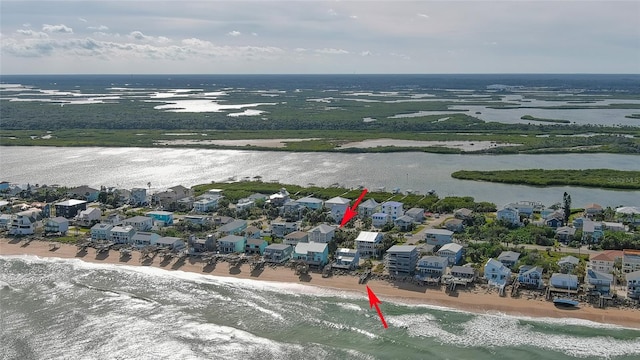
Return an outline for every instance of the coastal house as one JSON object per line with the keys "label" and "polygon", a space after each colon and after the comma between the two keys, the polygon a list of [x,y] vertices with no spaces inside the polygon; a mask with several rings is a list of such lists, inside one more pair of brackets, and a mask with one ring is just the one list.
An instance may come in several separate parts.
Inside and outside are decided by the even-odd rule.
{"label": "coastal house", "polygon": [[209,197],[207,198],[203,198],[193,201],[193,210],[198,213],[206,213],[214,211],[217,209],[219,200],[222,198],[220,197]]}
{"label": "coastal house", "polygon": [[503,289],[509,282],[511,278],[511,270],[502,263],[496,259],[490,258],[484,266],[484,277],[488,282],[490,286],[494,286]]}
{"label": "coastal house", "polygon": [[283,222],[280,221],[276,222],[272,222],[271,227],[272,235],[282,239],[286,235],[298,230],[299,226],[298,222],[291,222],[287,221]]}
{"label": "coastal house", "polygon": [[467,208],[461,208],[454,211],[454,217],[463,221],[467,221],[471,219],[473,216],[473,211]]}
{"label": "coastal house", "polygon": [[265,248],[264,253],[264,259],[266,262],[279,264],[283,263],[287,261],[291,258],[293,250],[292,246],[284,244],[270,244]]}
{"label": "coastal house", "polygon": [[380,209],[380,204],[374,199],[370,198],[359,204],[358,209],[358,216],[363,219],[368,218],[370,217]]}
{"label": "coastal house", "polygon": [[201,215],[185,215],[182,219],[183,222],[199,225],[206,225],[212,223],[213,220],[211,216]]}
{"label": "coastal house", "polygon": [[130,199],[129,201],[131,205],[136,206],[142,206],[147,204],[148,203],[147,196],[147,189],[145,188],[132,188],[131,190]]}
{"label": "coastal house", "polygon": [[350,205],[351,200],[344,198],[338,196],[330,199],[325,202],[325,206],[330,210],[332,218],[338,223],[340,223],[347,209]]}
{"label": "coastal house", "polygon": [[109,240],[114,243],[119,244],[132,244],[132,239],[136,231],[134,227],[127,225],[122,226],[116,226],[111,229],[109,235]]}
{"label": "coastal house", "polygon": [[416,270],[416,275],[420,280],[428,278],[436,278],[441,277],[444,273],[448,265],[448,258],[439,256],[423,256],[417,261]]}
{"label": "coastal house", "polygon": [[443,224],[447,230],[452,231],[458,233],[462,232],[464,229],[464,221],[460,219],[454,218],[452,219],[447,219]]}
{"label": "coastal house", "polygon": [[317,242],[322,243],[328,243],[334,238],[336,228],[333,226],[325,224],[321,224],[308,231],[308,235],[309,241]]}
{"label": "coastal house", "polygon": [[2,229],[9,230],[9,229],[11,226],[12,219],[12,215],[10,214],[0,214],[0,229]]}
{"label": "coastal house", "polygon": [[622,266],[622,272],[627,273],[634,272],[640,270],[640,250],[623,249]]}
{"label": "coastal house", "polygon": [[522,285],[526,287],[537,289],[541,288],[543,285],[543,277],[542,279],[544,269],[541,267],[528,265],[524,265],[520,267],[518,275],[518,282]]}
{"label": "coastal house", "polygon": [[449,274],[453,277],[457,279],[461,279],[466,281],[467,283],[475,281],[476,275],[477,275],[476,271],[473,267],[469,266],[456,266],[451,267]]}
{"label": "coastal house", "polygon": [[359,253],[357,249],[340,248],[336,250],[334,258],[335,260],[331,267],[335,268],[349,270],[353,270],[357,268],[359,263]]}
{"label": "coastal house", "polygon": [[603,210],[602,206],[598,204],[594,203],[592,203],[585,206],[584,211],[585,217],[591,218],[591,219],[598,215],[602,214]]}
{"label": "coastal house", "polygon": [[305,243],[301,242],[296,245],[294,249],[293,256],[293,260],[301,260],[312,266],[317,266],[321,268],[328,263],[328,245],[324,243],[317,243],[313,242]]}
{"label": "coastal house", "polygon": [[242,236],[234,235],[228,235],[218,239],[217,244],[218,251],[222,254],[241,253],[245,251],[246,238]]}
{"label": "coastal house", "polygon": [[57,217],[53,218],[48,218],[45,224],[44,229],[45,234],[52,233],[59,233],[65,235],[69,228],[69,220],[63,217]]}
{"label": "coastal house", "polygon": [[262,255],[264,252],[268,244],[267,243],[264,239],[259,239],[251,238],[246,240],[245,250],[245,254],[250,255]]}
{"label": "coastal house", "polygon": [[577,230],[573,227],[567,226],[561,226],[563,227],[558,227],[555,231],[556,236],[558,240],[559,241],[565,243],[565,244],[570,242],[573,241],[576,231]]}
{"label": "coastal house", "polygon": [[[303,242],[309,242],[309,235],[307,232],[299,231],[295,231],[286,235],[285,235],[283,243],[287,245],[292,245],[290,246],[295,247],[298,243]],[[324,244],[323,240],[318,242],[323,242]]]}
{"label": "coastal house", "polygon": [[441,246],[452,242],[454,232],[449,230],[443,229],[427,229],[425,232],[425,242],[430,245]]}
{"label": "coastal house", "polygon": [[161,237],[156,240],[156,241],[155,245],[159,247],[159,248],[163,248],[168,249],[174,252],[177,252],[182,250],[185,249],[185,243],[182,239],[175,237]]}
{"label": "coastal house", "polygon": [[283,206],[286,202],[290,201],[290,196],[289,192],[284,188],[281,188],[278,192],[273,194],[269,196],[267,202],[276,207],[278,207]]}
{"label": "coastal house", "polygon": [[24,211],[14,215],[12,219],[11,225],[9,229],[9,234],[14,236],[31,235],[35,233],[36,225],[37,220],[33,213],[28,211]]}
{"label": "coastal house", "polygon": [[372,214],[371,219],[372,217],[372,225],[377,228],[382,228],[384,227],[392,221],[390,215],[383,213],[380,212]]}
{"label": "coastal house", "polygon": [[521,254],[517,252],[509,251],[502,251],[497,258],[497,260],[504,264],[506,267],[510,268],[514,266],[518,260]]}
{"label": "coastal house", "polygon": [[553,273],[549,281],[550,286],[557,289],[568,290],[577,290],[578,286],[578,279],[576,275],[568,274],[557,273]]}
{"label": "coastal house", "polygon": [[281,216],[289,221],[296,221],[301,219],[306,208],[301,204],[300,204],[295,201],[289,201],[285,203],[281,209]]}
{"label": "coastal house", "polygon": [[103,240],[105,241],[110,239],[110,235],[111,231],[114,226],[112,224],[104,223],[98,223],[91,227],[90,232],[91,239],[94,241],[98,241]]}
{"label": "coastal house", "polygon": [[377,232],[361,231],[355,240],[357,250],[362,258],[366,259],[372,257],[376,257],[380,255],[380,247],[382,243],[383,235],[382,233]]}
{"label": "coastal house", "polygon": [[166,226],[173,225],[173,212],[163,211],[151,211],[146,213],[146,216],[152,218],[154,223],[159,225],[160,226]]}
{"label": "coastal house", "polygon": [[242,198],[238,200],[235,206],[237,212],[238,211],[243,211],[251,208],[255,206],[255,200],[252,199],[247,197],[248,198]]}
{"label": "coastal house", "polygon": [[517,201],[519,202],[510,203],[505,206],[505,208],[511,208],[516,210],[520,217],[520,215],[528,217],[532,216],[534,212],[540,212],[543,206],[540,202],[528,201]]}
{"label": "coastal house", "polygon": [[554,213],[550,215],[544,219],[544,225],[548,226],[552,228],[556,229],[564,224],[564,215],[560,213],[554,212]]}
{"label": "coastal house", "polygon": [[238,219],[230,222],[218,228],[218,232],[223,235],[237,235],[247,228],[247,220]]}
{"label": "coastal house", "polygon": [[402,276],[413,275],[415,272],[418,254],[416,246],[406,245],[394,245],[386,251],[385,264],[390,275]]}
{"label": "coastal house", "polygon": [[442,246],[436,253],[439,256],[448,258],[449,264],[452,265],[457,265],[462,258],[463,252],[463,248],[461,244],[455,243],[449,243]]}
{"label": "coastal house", "polygon": [[227,216],[215,216],[212,218],[214,226],[222,226],[230,223],[235,220],[234,218]]}
{"label": "coastal house", "polygon": [[295,202],[308,209],[313,210],[319,210],[323,208],[324,204],[323,200],[313,197],[308,196],[297,200]]}
{"label": "coastal house", "polygon": [[143,231],[137,231],[131,238],[131,242],[135,247],[139,248],[143,248],[149,246],[156,245],[159,238],[160,240],[160,235],[156,233]]}
{"label": "coastal house", "polygon": [[257,228],[259,227],[254,226],[250,225],[252,226],[248,226],[244,231],[245,237],[247,237],[247,239],[252,238],[256,239],[261,238],[261,229]]}
{"label": "coastal house", "polygon": [[101,221],[102,212],[99,208],[95,207],[91,207],[81,211],[76,215],[75,220],[77,225],[82,226],[88,227],[93,225]]}
{"label": "coastal house", "polygon": [[146,231],[150,230],[153,226],[153,220],[151,217],[143,216],[133,216],[135,217],[128,218],[123,220],[123,225],[128,226],[132,226],[135,230],[140,231]]}
{"label": "coastal house", "polygon": [[611,291],[612,284],[613,284],[613,274],[599,272],[588,268],[585,279],[589,285],[591,290],[596,291],[603,295],[609,295]]}
{"label": "coastal house", "polygon": [[193,210],[194,206],[194,202],[197,200],[192,197],[184,197],[186,198],[179,199],[175,201],[175,204],[174,209],[167,208],[168,210],[187,211]]}
{"label": "coastal house", "polygon": [[620,207],[615,209],[616,219],[620,220],[624,222],[636,225],[640,225],[640,206],[633,207],[631,206],[626,206],[624,207]]}
{"label": "coastal house", "polygon": [[579,264],[580,260],[573,256],[569,255],[559,259],[557,263],[559,266],[561,274],[562,273],[571,273]]}
{"label": "coastal house", "polygon": [[190,235],[188,241],[188,247],[189,253],[194,254],[202,254],[202,253],[215,251],[217,246],[217,242],[213,234],[208,234],[204,239],[198,238],[194,235]]}
{"label": "coastal house", "polygon": [[519,225],[520,223],[519,213],[517,209],[510,207],[505,207],[505,208],[498,210],[496,214],[496,220],[505,222],[505,223],[513,225]]}
{"label": "coastal house", "polygon": [[587,244],[598,243],[604,235],[603,231],[602,222],[588,220],[584,220],[582,226],[582,242]]}
{"label": "coastal house", "polygon": [[68,190],[67,192],[67,196],[73,198],[81,199],[89,202],[93,202],[97,200],[100,192],[100,190],[89,187],[89,186],[84,185]]}
{"label": "coastal house", "polygon": [[408,210],[407,210],[404,215],[411,217],[415,223],[420,223],[424,222],[425,218],[425,210],[422,208],[412,208]]}
{"label": "coastal house", "polygon": [[632,299],[640,300],[640,270],[628,273],[625,276],[627,284],[627,296]]}
{"label": "coastal house", "polygon": [[87,202],[83,200],[72,199],[60,202],[54,204],[55,211],[57,216],[61,216],[69,219],[73,218],[81,211],[86,209]]}
{"label": "coastal house", "polygon": [[617,222],[609,222],[603,221],[602,224],[603,230],[608,231],[614,231],[623,232],[627,231],[627,229],[623,223]]}
{"label": "coastal house", "polygon": [[394,220],[394,225],[401,231],[409,231],[413,229],[413,218],[407,215],[403,215]]}
{"label": "coastal house", "polygon": [[614,273],[614,268],[615,262],[618,260],[622,261],[623,255],[623,251],[619,250],[607,250],[598,253],[594,253],[590,255],[589,264],[589,268],[599,272],[606,273]]}
{"label": "coastal house", "polygon": [[381,212],[390,216],[391,220],[394,221],[398,218],[404,215],[403,204],[403,203],[395,201],[386,201],[388,202],[383,202],[381,205]]}

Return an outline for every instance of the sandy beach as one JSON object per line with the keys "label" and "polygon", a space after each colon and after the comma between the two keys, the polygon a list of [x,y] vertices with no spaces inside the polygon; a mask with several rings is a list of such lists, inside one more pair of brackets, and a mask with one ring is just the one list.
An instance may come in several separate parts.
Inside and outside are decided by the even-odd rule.
{"label": "sandy beach", "polygon": [[[521,298],[501,297],[494,291],[488,292],[485,287],[477,286],[466,290],[462,288],[452,296],[437,288],[416,286],[408,283],[394,284],[385,281],[371,280],[367,283],[383,302],[382,308],[384,312],[384,301],[395,299],[406,302],[444,306],[478,313],[487,312],[499,312],[517,316],[582,319],[602,323],[621,325],[627,327],[640,328],[640,311],[631,309],[613,308],[598,309],[582,303],[579,309],[570,310],[557,308],[549,301]],[[187,259],[183,264],[175,261],[163,262],[158,257],[151,262],[146,262],[144,266],[153,266],[169,270],[177,270],[219,276],[228,276],[265,281],[289,282],[362,293],[366,296],[366,287],[358,283],[358,278],[351,276],[334,276],[323,279],[320,273],[311,272],[307,278],[300,280],[293,270],[285,267],[266,267],[259,273],[251,273],[248,264],[244,264],[239,268],[230,269],[228,263],[222,262],[214,266],[204,267],[201,262]],[[64,244],[55,250],[51,250],[49,242],[41,241],[26,242],[6,239],[0,239],[0,255],[33,255],[41,257],[74,258],[89,262],[141,266],[140,252],[132,252],[131,257],[121,261],[119,252],[113,251],[101,254],[97,257],[94,249],[90,248],[84,253],[77,253],[77,246]]]}

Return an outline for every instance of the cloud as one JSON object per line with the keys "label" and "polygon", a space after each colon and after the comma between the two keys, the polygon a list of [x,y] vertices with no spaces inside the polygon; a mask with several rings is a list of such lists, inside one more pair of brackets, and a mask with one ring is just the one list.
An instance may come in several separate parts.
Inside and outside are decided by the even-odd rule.
{"label": "cloud", "polygon": [[155,36],[149,36],[144,34],[140,31],[132,31],[126,36],[129,38],[138,41],[145,42],[166,43],[172,41],[168,38],[163,36],[153,37]]}
{"label": "cloud", "polygon": [[241,32],[234,30],[235,31],[231,31],[226,34],[230,36],[236,37],[241,35]]}
{"label": "cloud", "polygon": [[104,25],[99,25],[101,26],[91,26],[87,27],[88,30],[101,31],[106,31],[110,29],[108,27]]}
{"label": "cloud", "polygon": [[371,56],[373,55],[370,51],[366,50],[367,51],[362,51],[360,54],[360,56],[366,57],[367,56]]}
{"label": "cloud", "polygon": [[322,48],[324,49],[319,49],[315,50],[315,52],[323,54],[349,54],[349,52],[348,51],[343,49],[327,48]]}
{"label": "cloud", "polygon": [[337,16],[338,14],[334,9],[330,8],[328,11],[329,15],[332,16]]}
{"label": "cloud", "polygon": [[422,13],[418,13],[417,16],[423,18],[428,19],[429,17],[429,15]]}
{"label": "cloud", "polygon": [[407,55],[400,53],[391,52],[389,55],[393,57],[397,57],[402,59],[405,60],[411,60],[411,57]]}
{"label": "cloud", "polygon": [[86,24],[87,20],[81,17],[78,17],[78,20],[82,22],[85,22]]}
{"label": "cloud", "polygon": [[48,34],[47,34],[43,32],[34,31],[30,29],[18,29],[16,32],[19,34],[27,36],[29,36],[37,38],[47,38],[49,37]]}
{"label": "cloud", "polygon": [[69,34],[73,33],[73,32],[72,28],[65,26],[67,25],[61,24],[57,25],[43,24],[42,29],[44,32],[53,33],[69,33]]}
{"label": "cloud", "polygon": [[348,17],[355,20],[356,19],[358,19],[358,16],[356,15],[351,15]]}

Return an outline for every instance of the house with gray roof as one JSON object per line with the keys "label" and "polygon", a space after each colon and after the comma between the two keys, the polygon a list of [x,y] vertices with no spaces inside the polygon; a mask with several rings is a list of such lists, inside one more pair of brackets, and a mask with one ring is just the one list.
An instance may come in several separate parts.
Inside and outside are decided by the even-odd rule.
{"label": "house with gray roof", "polygon": [[335,222],[340,223],[345,213],[346,209],[350,206],[351,200],[344,198],[338,196],[330,199],[325,202],[325,206],[331,211],[331,215]]}
{"label": "house with gray roof", "polygon": [[526,287],[538,289],[543,286],[543,279],[542,277],[544,269],[540,267],[528,265],[524,265],[520,267],[518,277],[518,282]]}
{"label": "house with gray roof", "polygon": [[571,273],[578,265],[580,261],[579,259],[573,256],[569,255],[558,260],[558,264],[560,268],[560,272],[565,273]]}
{"label": "house with gray roof", "polygon": [[506,267],[510,268],[514,266],[518,260],[521,254],[517,252],[511,251],[503,251],[497,258],[497,260],[504,264]]}
{"label": "house with gray roof", "polygon": [[374,213],[378,212],[380,208],[380,204],[374,199],[370,198],[359,204],[358,209],[358,216],[363,219],[371,217]]}
{"label": "house with gray roof", "polygon": [[576,275],[568,274],[557,273],[553,273],[549,281],[550,286],[558,289],[571,290],[577,290],[578,286],[578,279]]}
{"label": "house with gray roof", "polygon": [[446,229],[426,229],[425,232],[425,242],[430,245],[434,245],[441,246],[448,243],[452,243],[454,232]]}
{"label": "house with gray roof", "polygon": [[295,231],[286,235],[285,235],[283,243],[295,247],[298,243],[303,242],[309,242],[309,235],[307,232],[301,231]]}
{"label": "house with gray roof", "polygon": [[328,262],[328,245],[324,243],[317,243],[313,242],[305,243],[302,242],[297,244],[294,250],[293,255],[293,260],[301,260],[307,263],[308,265],[317,266],[321,268],[325,266]]}
{"label": "house with gray roof", "polygon": [[238,219],[230,222],[220,227],[218,230],[221,234],[226,235],[237,235],[247,228],[247,220]]}
{"label": "house with gray roof", "polygon": [[358,267],[359,259],[359,253],[356,249],[342,248],[338,248],[334,256],[335,261],[332,265],[333,268],[352,270],[356,269]]}
{"label": "house with gray roof", "polygon": [[334,238],[336,228],[337,227],[325,224],[321,224],[308,231],[308,235],[309,241],[324,243],[328,243]]}
{"label": "house with gray roof", "polygon": [[610,295],[611,289],[613,282],[613,275],[608,273],[599,272],[588,268],[585,280],[589,285],[590,289],[598,292],[603,295]]}
{"label": "house with gray roof", "polygon": [[448,265],[448,258],[439,256],[423,256],[417,261],[416,270],[416,277],[421,280],[428,278],[436,278],[441,277],[444,273]]}
{"label": "house with gray roof", "polygon": [[640,299],[640,270],[628,273],[625,276],[627,284],[627,296],[632,299]]}
{"label": "house with gray roof", "polygon": [[385,258],[385,265],[390,275],[401,276],[412,276],[415,272],[418,254],[416,246],[406,245],[395,245],[387,250]]}
{"label": "house with gray roof", "polygon": [[463,246],[457,243],[449,243],[442,246],[436,253],[439,256],[447,257],[450,265],[455,265],[459,263],[462,258],[463,253],[464,249]]}
{"label": "house with gray roof", "polygon": [[265,248],[264,252],[263,257],[266,262],[279,264],[283,263],[287,261],[291,258],[293,250],[292,246],[284,244],[270,244]]}
{"label": "house with gray roof", "polygon": [[185,243],[182,239],[175,237],[161,237],[156,240],[156,246],[163,248],[169,249],[172,251],[177,252],[183,250],[185,247]]}
{"label": "house with gray roof", "polygon": [[425,219],[425,210],[422,208],[411,208],[405,212],[405,215],[411,217],[415,223],[422,223]]}

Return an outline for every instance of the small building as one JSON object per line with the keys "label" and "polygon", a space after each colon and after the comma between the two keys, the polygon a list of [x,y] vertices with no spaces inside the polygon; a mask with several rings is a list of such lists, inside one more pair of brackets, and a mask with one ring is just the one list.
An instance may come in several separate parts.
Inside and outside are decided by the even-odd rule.
{"label": "small building", "polygon": [[627,284],[627,296],[632,299],[640,300],[640,270],[628,273],[625,276]]}
{"label": "small building", "polygon": [[361,231],[356,239],[355,238],[356,247],[361,257],[366,259],[372,257],[376,257],[380,255],[380,247],[382,243],[383,235],[382,233],[376,232]]}
{"label": "small building", "polygon": [[56,215],[64,217],[68,219],[74,218],[79,212],[86,209],[87,202],[83,200],[72,199],[64,201],[54,204]]}
{"label": "small building", "polygon": [[422,223],[425,219],[425,210],[422,208],[412,208],[408,210],[407,210],[404,215],[411,217],[415,223]]}
{"label": "small building", "polygon": [[88,227],[93,225],[101,220],[102,212],[99,208],[93,207],[80,211],[75,218],[77,225]]}
{"label": "small building", "polygon": [[444,273],[448,265],[448,258],[439,256],[424,256],[418,260],[416,267],[416,275],[419,279],[432,278],[436,278],[441,277]]}
{"label": "small building", "polygon": [[427,229],[425,232],[425,242],[430,245],[441,246],[452,242],[454,232],[449,230],[443,229]]}
{"label": "small building", "polygon": [[560,268],[560,272],[565,273],[571,273],[578,265],[580,261],[579,259],[573,256],[569,255],[558,260],[558,264]]}
{"label": "small building", "polygon": [[286,235],[298,230],[298,223],[296,222],[283,222],[279,221],[281,222],[272,222],[271,225],[272,235],[277,237],[282,238]]}
{"label": "small building", "polygon": [[549,285],[557,289],[570,290],[577,290],[578,286],[578,280],[577,275],[557,273],[553,273],[549,281]]}
{"label": "small building", "polygon": [[509,282],[511,278],[511,270],[502,263],[496,259],[490,258],[487,262],[484,267],[484,277],[488,282],[490,286],[494,286],[500,288],[504,288]]}
{"label": "small building", "polygon": [[284,244],[293,246],[294,248],[298,243],[303,242],[309,242],[309,234],[305,232],[301,231],[295,231],[284,236]]}
{"label": "small building", "polygon": [[227,235],[222,238],[218,239],[217,244],[218,251],[222,254],[241,253],[245,252],[246,239],[245,237],[236,235]]}
{"label": "small building", "polygon": [[347,209],[350,205],[351,201],[350,199],[343,198],[338,196],[330,199],[325,202],[325,206],[331,211],[331,215],[335,222],[340,223]]}
{"label": "small building", "polygon": [[334,258],[335,260],[331,267],[335,268],[349,270],[353,270],[357,268],[359,263],[359,253],[357,249],[340,248],[336,250]]}
{"label": "small building", "polygon": [[404,215],[403,204],[403,203],[395,201],[388,201],[381,204],[381,212],[386,214],[390,216],[391,220],[394,221],[398,218]]}
{"label": "small building", "polygon": [[69,220],[63,217],[57,217],[53,218],[48,218],[45,224],[44,229],[45,234],[50,233],[59,233],[65,235],[69,228]]}
{"label": "small building", "polygon": [[524,265],[520,267],[518,277],[518,282],[526,287],[538,289],[543,286],[543,279],[542,277],[544,269],[540,267],[528,265]]}
{"label": "small building", "polygon": [[238,219],[224,225],[219,228],[218,231],[223,235],[237,235],[244,231],[247,227],[247,221],[245,220]]}
{"label": "small building", "polygon": [[358,206],[358,216],[362,219],[368,218],[372,216],[374,213],[378,212],[380,208],[380,205],[375,199],[371,198],[363,202]]}
{"label": "small building", "polygon": [[173,214],[174,216],[173,212],[165,211],[152,211],[146,213],[146,216],[152,218],[154,223],[155,223],[161,226],[168,226],[173,225],[174,219]]}
{"label": "small building", "polygon": [[117,244],[132,244],[132,239],[135,233],[135,228],[126,224],[125,226],[116,226],[111,229],[109,235],[109,240]]}
{"label": "small building", "polygon": [[418,254],[416,246],[406,245],[395,245],[387,250],[385,260],[386,266],[390,275],[401,276],[410,276],[414,275],[416,267]]}
{"label": "small building", "polygon": [[279,264],[283,263],[287,261],[291,258],[293,250],[292,246],[284,244],[270,244],[265,248],[264,253],[264,259],[266,262]]}
{"label": "small building", "polygon": [[598,243],[604,235],[602,224],[602,222],[593,221],[589,220],[583,220],[582,227],[582,242],[587,244]]}
{"label": "small building", "polygon": [[182,239],[175,237],[161,237],[156,240],[156,244],[159,248],[163,248],[168,249],[175,252],[178,252],[184,249],[185,249],[185,243]]}
{"label": "small building", "polygon": [[591,289],[598,292],[603,295],[610,295],[611,289],[613,282],[613,275],[592,270],[593,269],[588,269],[585,279],[589,285]]}
{"label": "small building", "polygon": [[462,232],[464,229],[464,221],[460,219],[454,218],[453,219],[449,219],[444,222],[444,225],[446,229],[457,233]]}
{"label": "small building", "polygon": [[321,224],[308,231],[308,237],[309,241],[323,243],[329,243],[333,238],[335,234],[336,227],[325,224]]}
{"label": "small building", "polygon": [[302,242],[297,244],[294,250],[293,255],[293,260],[301,260],[305,262],[309,265],[323,267],[328,263],[328,245],[324,243],[317,243],[313,242],[305,243]]}
{"label": "small building", "polygon": [[623,232],[627,231],[627,229],[623,223],[617,222],[608,222],[604,221],[602,222],[603,230],[610,231],[616,231]]}
{"label": "small building", "polygon": [[407,215],[403,215],[394,220],[394,225],[401,231],[409,231],[413,229],[413,218]]}
{"label": "small building", "polygon": [[463,246],[459,244],[455,243],[449,243],[442,246],[436,253],[438,256],[447,257],[450,265],[457,265],[462,258],[463,252]]}
{"label": "small building", "polygon": [[506,267],[510,268],[514,266],[518,260],[521,254],[517,252],[509,251],[503,251],[497,258],[497,260],[504,264]]}
{"label": "small building", "polygon": [[131,238],[131,242],[135,247],[139,248],[143,248],[149,246],[156,245],[157,241],[160,237],[160,235],[156,233],[143,231],[137,231]]}
{"label": "small building", "polygon": [[93,226],[90,231],[91,239],[94,241],[106,240],[110,240],[110,233],[114,226],[112,224],[104,223],[98,223]]}
{"label": "small building", "polygon": [[372,225],[377,228],[382,228],[392,222],[391,216],[387,214],[380,212],[372,214],[371,219],[372,217]]}
{"label": "small building", "polygon": [[267,242],[263,239],[262,239],[251,238],[246,240],[245,250],[245,254],[250,255],[263,255],[264,252],[267,246]]}

